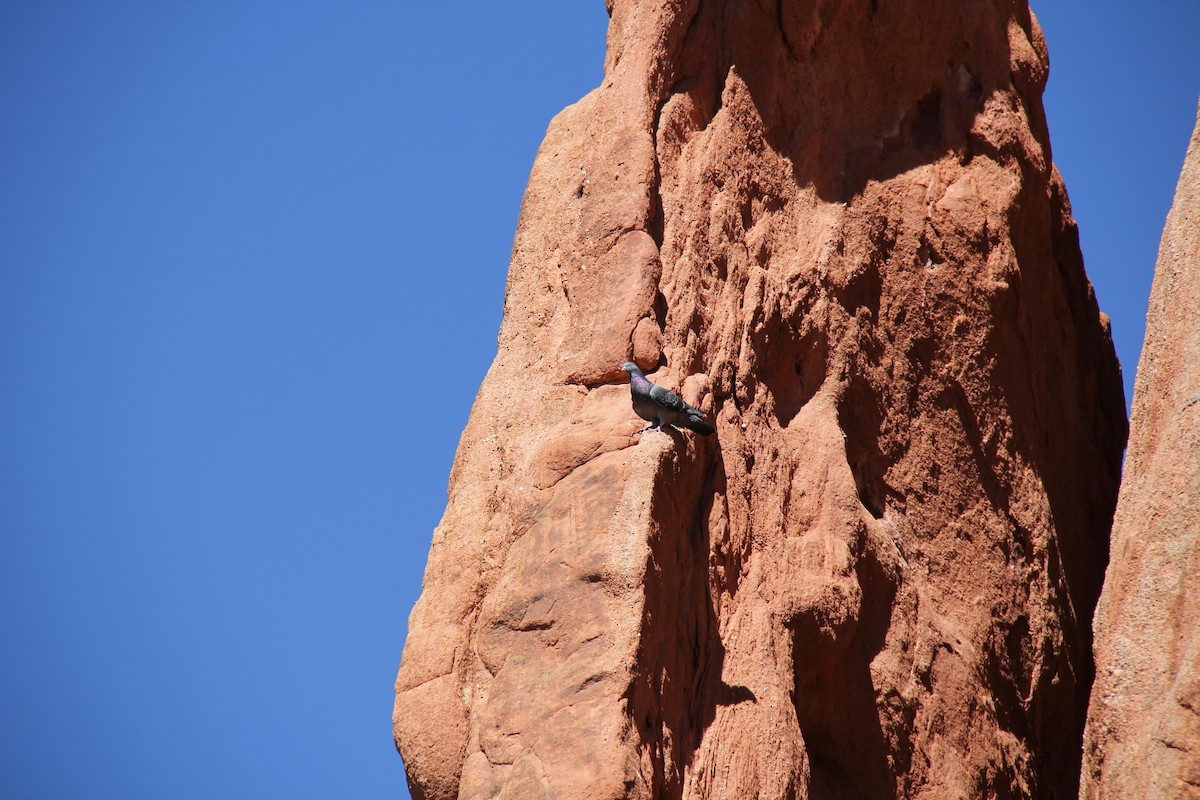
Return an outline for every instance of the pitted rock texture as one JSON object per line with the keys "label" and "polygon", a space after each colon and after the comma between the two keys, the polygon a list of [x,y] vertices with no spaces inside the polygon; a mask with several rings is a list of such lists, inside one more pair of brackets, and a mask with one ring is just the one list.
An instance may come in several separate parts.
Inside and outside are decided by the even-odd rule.
{"label": "pitted rock texture", "polygon": [[1200,119],[1199,115],[1161,242],[1150,301],[1145,340],[1135,383],[1129,445],[1112,537],[1112,555],[1095,621],[1097,674],[1089,710],[1081,797],[1087,800],[1106,798],[1200,798],[1200,559],[1200,228]]}
{"label": "pitted rock texture", "polygon": [[[454,464],[445,516],[436,531],[397,681],[395,732],[415,798],[832,798],[1068,797],[1077,791],[1091,661],[1091,619],[1103,575],[1126,426],[1118,363],[1083,269],[1065,190],[1052,165],[1040,97],[1048,71],[1044,40],[1025,3],[1008,0],[614,0],[603,84],[552,121],[533,168],[516,234],[497,356],[480,390]],[[709,416],[718,431],[706,440],[676,431],[641,435],[621,363],[630,359]]]}

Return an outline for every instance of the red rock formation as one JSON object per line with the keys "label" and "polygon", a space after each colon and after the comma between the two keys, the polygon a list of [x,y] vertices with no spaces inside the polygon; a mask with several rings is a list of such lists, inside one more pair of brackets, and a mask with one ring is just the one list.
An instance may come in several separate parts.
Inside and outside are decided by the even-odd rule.
{"label": "red rock formation", "polygon": [[[397,682],[395,730],[415,798],[1065,797],[1076,792],[1091,661],[1090,621],[1103,573],[1126,424],[1117,362],[1084,273],[1064,188],[1051,163],[1040,95],[1048,72],[1044,41],[1024,2],[1009,0],[615,0],[603,85],[553,120],[534,165],[517,229],[499,345],[460,445]],[[715,420],[716,436],[648,432],[639,439],[620,362],[630,357]]]}
{"label": "red rock formation", "polygon": [[1112,537],[1113,551],[1095,621],[1097,675],[1089,711],[1081,797],[1087,800],[1109,798],[1200,798],[1200,583],[1200,334],[1200,123],[1198,119],[1162,239],[1151,296],[1145,340],[1135,384],[1130,439]]}

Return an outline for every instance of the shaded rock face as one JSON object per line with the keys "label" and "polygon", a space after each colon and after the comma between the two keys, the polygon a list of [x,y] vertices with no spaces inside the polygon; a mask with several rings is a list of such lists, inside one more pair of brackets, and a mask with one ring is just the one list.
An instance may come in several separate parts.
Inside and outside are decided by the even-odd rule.
{"label": "shaded rock face", "polygon": [[[1024,2],[1001,0],[704,0],[615,0],[603,85],[553,120],[533,167],[515,240],[497,356],[481,388],[460,446],[398,676],[394,727],[414,798],[593,798],[1068,797],[1078,790],[1083,719],[1092,675],[1090,625],[1103,574],[1126,426],[1118,365],[1084,273],[1064,188],[1051,163],[1040,97],[1048,72],[1044,41]],[[630,358],[715,421],[716,436],[637,432],[621,363]]]}
{"label": "shaded rock face", "polygon": [[1135,385],[1129,447],[1112,536],[1113,551],[1095,621],[1097,674],[1089,710],[1081,798],[1200,798],[1200,588],[1200,372],[1200,145],[1199,116],[1162,239],[1151,295],[1146,334]]}

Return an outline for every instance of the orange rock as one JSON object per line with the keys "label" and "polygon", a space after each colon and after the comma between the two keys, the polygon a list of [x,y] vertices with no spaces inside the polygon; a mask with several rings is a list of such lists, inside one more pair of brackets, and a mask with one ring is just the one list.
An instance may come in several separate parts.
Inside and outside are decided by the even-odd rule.
{"label": "orange rock", "polygon": [[[436,532],[397,682],[396,735],[415,798],[1065,797],[1077,790],[1091,660],[1090,617],[1100,590],[1126,428],[1118,363],[1083,269],[1065,190],[1052,166],[1040,97],[1048,67],[1042,34],[1024,4],[998,0],[806,2],[613,0],[604,83],[553,121],[535,162],[517,230],[497,357],[482,386],[455,461],[446,513]],[[621,361],[657,368],[651,379],[710,412],[717,434],[645,433],[638,440]]]}
{"label": "orange rock", "polygon": [[1081,798],[1200,798],[1200,586],[1197,582],[1200,568],[1200,320],[1200,120],[1199,116],[1162,238],[1152,290],[1145,339],[1135,385],[1130,439],[1112,538],[1112,555],[1095,621],[1097,674],[1089,710]]}

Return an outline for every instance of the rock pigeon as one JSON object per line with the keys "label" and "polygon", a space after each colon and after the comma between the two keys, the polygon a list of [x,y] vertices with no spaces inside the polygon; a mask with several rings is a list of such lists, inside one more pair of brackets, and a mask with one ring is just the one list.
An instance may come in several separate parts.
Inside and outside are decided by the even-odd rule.
{"label": "rock pigeon", "polygon": [[641,432],[660,429],[664,425],[684,427],[706,436],[714,433],[714,428],[706,422],[702,411],[687,404],[676,394],[655,385],[645,378],[643,371],[632,362],[625,362],[620,369],[630,374],[630,381],[633,409],[641,418],[652,423]]}

